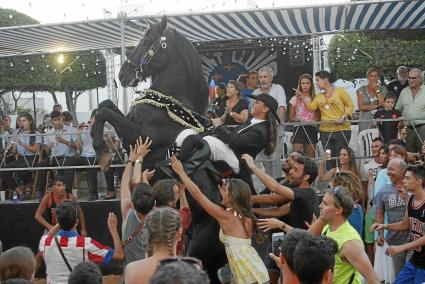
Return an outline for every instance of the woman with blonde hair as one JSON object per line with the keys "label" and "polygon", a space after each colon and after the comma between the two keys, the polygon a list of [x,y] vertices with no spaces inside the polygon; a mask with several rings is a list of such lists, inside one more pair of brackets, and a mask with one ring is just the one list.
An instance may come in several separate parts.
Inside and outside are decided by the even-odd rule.
{"label": "woman with blonde hair", "polygon": [[361,180],[351,172],[340,172],[336,173],[333,179],[332,184],[333,187],[341,186],[347,188],[351,193],[353,198],[354,204],[354,208],[352,214],[348,218],[349,223],[356,229],[360,236],[362,236],[363,228],[363,217],[364,219],[362,207],[359,203],[362,197],[361,184]]}
{"label": "woman with blonde hair", "polygon": [[179,214],[175,209],[168,207],[159,207],[152,210],[147,216],[145,220],[144,229],[146,231],[148,244],[147,251],[147,258],[127,264],[125,271],[125,283],[128,284],[147,284],[152,276],[153,276],[161,260],[174,256],[176,256],[176,246],[181,237],[181,222]]}
{"label": "woman with blonde hair", "polygon": [[[318,121],[319,111],[311,111],[307,108],[305,103],[310,103],[314,100],[315,96],[313,77],[309,74],[302,74],[299,79],[297,91],[302,92],[305,102],[295,95],[289,100],[289,122],[313,122]],[[306,154],[311,158],[315,156],[315,145],[318,141],[318,130],[317,125],[301,125],[297,126],[294,126],[292,141],[292,151],[303,151],[304,145],[306,148]]]}

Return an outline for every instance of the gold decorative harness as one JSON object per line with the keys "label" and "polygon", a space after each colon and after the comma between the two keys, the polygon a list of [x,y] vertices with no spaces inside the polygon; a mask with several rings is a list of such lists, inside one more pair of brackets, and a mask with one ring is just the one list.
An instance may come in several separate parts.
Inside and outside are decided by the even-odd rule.
{"label": "gold decorative harness", "polygon": [[204,132],[204,128],[194,116],[190,110],[189,110],[178,101],[172,97],[161,94],[160,92],[149,89],[147,89],[142,92],[142,96],[134,101],[132,105],[143,104],[147,104],[155,106],[164,109],[172,120],[178,123],[187,128],[194,129],[198,133]]}

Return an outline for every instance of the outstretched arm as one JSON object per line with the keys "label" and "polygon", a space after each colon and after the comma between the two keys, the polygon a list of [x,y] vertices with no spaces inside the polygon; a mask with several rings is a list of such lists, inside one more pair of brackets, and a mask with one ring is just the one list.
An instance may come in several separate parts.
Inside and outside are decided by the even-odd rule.
{"label": "outstretched arm", "polygon": [[281,217],[286,215],[289,214],[290,208],[290,203],[288,203],[276,208],[253,208],[253,212],[257,215],[259,215],[263,217]]}
{"label": "outstretched arm", "polygon": [[266,187],[270,189],[270,190],[283,197],[283,202],[286,202],[294,200],[295,196],[293,191],[291,189],[280,184],[272,177],[268,175],[263,171],[258,168],[255,164],[253,157],[247,154],[243,154],[241,159],[245,160],[248,166],[251,170]]}
{"label": "outstretched arm", "polygon": [[201,191],[197,185],[187,176],[181,163],[174,155],[171,159],[172,163],[172,167],[174,171],[180,178],[182,182],[186,187],[186,189],[190,192],[192,196],[201,206],[204,210],[214,218],[219,221],[227,219],[227,214],[223,208],[209,200]]}

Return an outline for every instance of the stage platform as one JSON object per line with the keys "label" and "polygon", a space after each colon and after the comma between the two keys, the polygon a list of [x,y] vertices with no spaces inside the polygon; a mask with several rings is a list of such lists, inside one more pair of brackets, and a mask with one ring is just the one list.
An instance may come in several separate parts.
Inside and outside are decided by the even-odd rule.
{"label": "stage platform", "polygon": [[[4,250],[20,245],[29,247],[35,254],[38,250],[38,246],[40,239],[45,229],[33,218],[40,202],[36,201],[26,201],[15,204],[11,202],[0,203],[0,239],[2,242]],[[104,245],[113,246],[113,243],[107,225],[108,212],[113,212],[117,215],[118,221],[118,232],[121,232],[121,222],[120,201],[116,199],[110,200],[87,201],[79,200],[79,203],[84,213],[88,236],[90,236]],[[108,268],[109,272],[103,271],[106,274],[120,274],[122,268],[115,265]]]}

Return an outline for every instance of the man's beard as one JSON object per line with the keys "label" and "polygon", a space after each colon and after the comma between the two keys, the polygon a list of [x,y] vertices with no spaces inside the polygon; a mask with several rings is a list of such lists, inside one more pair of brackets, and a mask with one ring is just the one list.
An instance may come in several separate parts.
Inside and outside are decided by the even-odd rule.
{"label": "man's beard", "polygon": [[294,187],[298,187],[302,182],[302,179],[298,178],[294,178],[294,176],[291,182],[291,185],[296,186]]}

